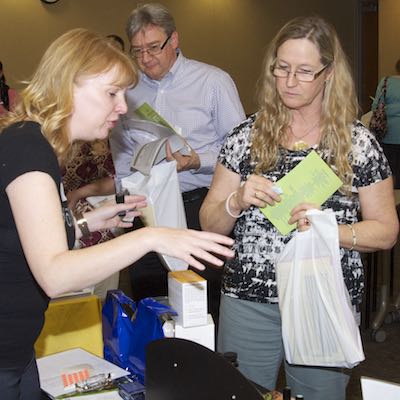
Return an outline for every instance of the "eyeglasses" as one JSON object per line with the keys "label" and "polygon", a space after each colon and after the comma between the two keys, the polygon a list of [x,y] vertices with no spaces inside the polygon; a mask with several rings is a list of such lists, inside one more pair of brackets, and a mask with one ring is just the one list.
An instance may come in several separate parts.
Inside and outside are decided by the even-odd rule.
{"label": "eyeglasses", "polygon": [[286,67],[282,67],[274,65],[271,66],[271,71],[274,76],[278,78],[287,78],[292,73],[295,78],[300,82],[312,82],[317,79],[330,64],[327,64],[318,71],[316,72],[297,70],[293,72]]}
{"label": "eyeglasses", "polygon": [[143,57],[146,52],[150,55],[153,56],[160,54],[166,45],[170,38],[171,38],[172,34],[170,34],[162,44],[153,44],[146,48],[131,48],[130,51],[131,56],[136,59]]}

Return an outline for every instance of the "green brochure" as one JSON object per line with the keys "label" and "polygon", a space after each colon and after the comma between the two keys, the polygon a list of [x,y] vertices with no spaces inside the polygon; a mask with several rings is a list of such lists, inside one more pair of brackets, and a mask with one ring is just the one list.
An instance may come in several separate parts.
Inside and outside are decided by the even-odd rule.
{"label": "green brochure", "polygon": [[260,210],[282,234],[286,235],[296,228],[296,224],[288,224],[291,210],[300,203],[305,202],[321,205],[342,185],[342,181],[338,177],[326,163],[321,158],[313,149],[310,154],[286,175],[275,184],[282,189],[283,193],[280,196],[282,201],[272,206],[268,205]]}
{"label": "green brochure", "polygon": [[177,133],[173,127],[159,114],[147,103],[145,102],[139,107],[135,110],[135,112],[140,118],[166,127]]}

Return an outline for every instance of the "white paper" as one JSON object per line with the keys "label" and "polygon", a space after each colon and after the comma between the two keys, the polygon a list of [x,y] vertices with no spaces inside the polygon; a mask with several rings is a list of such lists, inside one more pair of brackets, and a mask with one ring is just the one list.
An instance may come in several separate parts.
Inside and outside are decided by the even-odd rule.
{"label": "white paper", "polygon": [[131,168],[136,171],[138,171],[145,175],[149,175],[152,166],[157,164],[166,158],[166,152],[165,148],[167,140],[171,148],[172,153],[179,151],[184,155],[190,155],[191,151],[190,147],[184,138],[171,129],[162,125],[149,121],[130,118],[127,123],[130,129],[134,129],[138,131],[143,131],[147,133],[151,133],[154,136],[155,140],[142,145],[135,154],[131,162]]}
{"label": "white paper", "polygon": [[361,377],[361,384],[363,400],[374,400],[378,399],[391,400],[400,400],[400,385],[398,384],[366,377]]}
{"label": "white paper", "polygon": [[74,397],[63,397],[63,400],[80,400],[78,399],[87,400],[120,400],[122,399],[117,390],[113,391],[105,392],[103,393],[101,392],[93,394],[85,394],[84,396],[80,397],[72,396]]}
{"label": "white paper", "polygon": [[[41,389],[54,398],[58,396],[65,395],[73,393],[75,389],[73,385],[65,387],[63,383],[62,374],[71,374],[85,369],[89,371],[90,376],[101,374],[111,374],[111,379],[115,379],[129,375],[129,372],[115,365],[80,348],[76,348],[37,359]],[[111,399],[116,397],[111,397]]]}

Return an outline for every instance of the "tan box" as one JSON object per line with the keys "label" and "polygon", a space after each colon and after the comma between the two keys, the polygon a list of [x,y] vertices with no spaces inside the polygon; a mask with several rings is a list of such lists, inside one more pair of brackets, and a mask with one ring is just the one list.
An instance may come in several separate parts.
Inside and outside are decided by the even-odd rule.
{"label": "tan box", "polygon": [[176,318],[174,318],[178,324],[185,328],[194,326],[207,325],[207,281],[193,271],[189,270],[184,271],[174,271],[168,273],[168,297],[169,303],[175,310],[178,314]]}

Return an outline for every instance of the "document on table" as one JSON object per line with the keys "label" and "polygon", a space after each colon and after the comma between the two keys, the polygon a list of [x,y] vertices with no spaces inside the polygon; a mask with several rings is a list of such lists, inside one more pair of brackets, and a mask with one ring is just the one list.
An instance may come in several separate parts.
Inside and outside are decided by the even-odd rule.
{"label": "document on table", "polygon": [[286,235],[296,227],[296,224],[289,224],[290,214],[291,210],[300,203],[305,202],[321,205],[342,185],[342,181],[338,177],[326,163],[321,158],[314,150],[284,177],[275,183],[282,189],[281,202],[277,203],[273,206],[268,205],[260,209],[263,213],[279,231],[281,234]]}
{"label": "document on table", "polygon": [[361,377],[361,384],[363,400],[374,400],[378,399],[391,400],[400,400],[400,385],[398,384],[366,377]]}
{"label": "document on table", "polygon": [[[63,397],[74,393],[76,384],[96,375],[103,374],[111,374],[111,379],[116,379],[130,374],[129,372],[115,365],[80,348],[73,349],[43,357],[37,359],[41,389],[47,393],[53,398]],[[119,398],[117,397],[110,397],[113,393],[104,392],[104,399]]]}
{"label": "document on table", "polygon": [[62,400],[80,400],[78,399],[87,400],[120,400],[123,398],[118,394],[118,390],[117,389],[112,391],[97,392],[93,394],[83,393],[85,394],[80,395],[77,397],[76,395],[68,397],[63,397]]}

